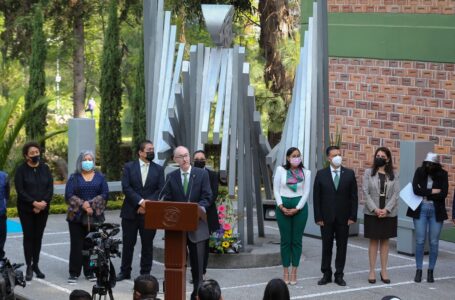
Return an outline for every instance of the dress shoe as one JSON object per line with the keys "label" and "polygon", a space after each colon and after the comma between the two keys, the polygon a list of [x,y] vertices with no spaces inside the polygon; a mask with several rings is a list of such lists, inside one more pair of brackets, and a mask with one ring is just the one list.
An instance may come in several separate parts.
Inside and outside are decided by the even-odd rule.
{"label": "dress shoe", "polygon": [[428,268],[427,278],[427,282],[430,283],[434,283],[434,281],[433,270],[429,269]]}
{"label": "dress shoe", "polygon": [[418,283],[421,282],[422,276],[422,271],[421,269],[417,269],[416,272],[415,276],[414,281]]}
{"label": "dress shoe", "polygon": [[117,275],[116,280],[117,282],[128,279],[131,279],[131,275],[129,274],[125,274],[121,272]]}
{"label": "dress shoe", "polygon": [[39,268],[38,265],[34,265],[33,268],[34,273],[36,274],[37,278],[43,279],[45,278],[45,274],[42,273]]}
{"label": "dress shoe", "polygon": [[33,277],[33,268],[31,266],[27,266],[26,271],[26,278],[25,276],[26,281],[31,281]]}
{"label": "dress shoe", "polygon": [[336,277],[334,281],[336,281],[334,282],[340,286],[346,286],[346,284],[345,280],[341,277]]}
{"label": "dress shoe", "polygon": [[330,276],[325,276],[325,275],[318,281],[318,285],[326,285],[327,283],[331,283],[332,281],[331,276],[329,277]]}
{"label": "dress shoe", "polygon": [[78,279],[78,277],[73,275],[70,275],[67,281],[69,285],[70,284],[76,284]]}
{"label": "dress shoe", "polygon": [[391,283],[390,279],[387,279],[383,278],[382,273],[380,273],[381,281],[386,284],[390,284]]}
{"label": "dress shoe", "polygon": [[376,283],[376,279],[368,279],[368,282],[371,284],[375,284]]}

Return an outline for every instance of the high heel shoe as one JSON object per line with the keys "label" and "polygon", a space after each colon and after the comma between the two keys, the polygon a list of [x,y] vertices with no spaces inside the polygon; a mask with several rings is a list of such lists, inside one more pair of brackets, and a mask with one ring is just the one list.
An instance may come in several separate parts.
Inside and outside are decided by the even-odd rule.
{"label": "high heel shoe", "polygon": [[291,272],[289,284],[292,285],[296,285],[297,281],[297,276],[296,272]]}
{"label": "high heel shoe", "polygon": [[[371,285],[372,284],[376,283],[376,278],[371,279],[369,276],[368,281]],[[375,276],[375,273],[372,274]]]}
{"label": "high heel shoe", "polygon": [[286,284],[290,284],[289,277],[289,273],[286,273],[286,271],[283,275],[283,279]]}
{"label": "high heel shoe", "polygon": [[387,279],[383,278],[382,273],[380,273],[380,277],[382,282],[386,284],[390,284],[391,283],[390,279]]}

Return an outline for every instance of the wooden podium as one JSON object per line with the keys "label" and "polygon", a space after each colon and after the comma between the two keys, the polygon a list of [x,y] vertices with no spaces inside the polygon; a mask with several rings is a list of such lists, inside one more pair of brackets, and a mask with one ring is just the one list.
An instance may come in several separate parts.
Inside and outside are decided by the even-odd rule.
{"label": "wooden podium", "polygon": [[165,229],[165,253],[164,257],[165,263],[165,299],[176,300],[186,300],[186,259],[187,231],[196,231],[200,217],[204,218],[206,216],[201,216],[201,211],[197,203],[165,201],[146,202],[145,229]]}

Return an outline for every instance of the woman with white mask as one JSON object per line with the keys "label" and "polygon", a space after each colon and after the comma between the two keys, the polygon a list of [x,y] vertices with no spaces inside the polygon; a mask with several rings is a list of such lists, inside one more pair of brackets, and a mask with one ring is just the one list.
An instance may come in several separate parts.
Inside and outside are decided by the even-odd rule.
{"label": "woman with white mask", "polygon": [[[276,216],[279,228],[281,238],[281,242],[280,246],[282,262],[284,270],[283,277],[284,281],[288,284],[295,285],[297,281],[297,269],[299,265],[302,249],[302,237],[308,216],[308,205],[306,205],[309,195],[311,180],[311,172],[305,169],[302,162],[301,152],[298,148],[292,147],[287,150],[285,165],[277,167],[273,183],[275,200],[277,204],[276,211]],[[289,275],[289,267],[292,265],[291,273]]]}

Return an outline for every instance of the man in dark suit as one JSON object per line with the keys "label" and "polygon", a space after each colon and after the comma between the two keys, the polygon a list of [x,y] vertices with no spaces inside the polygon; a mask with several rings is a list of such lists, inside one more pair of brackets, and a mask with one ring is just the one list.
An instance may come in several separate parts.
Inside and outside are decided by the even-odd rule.
{"label": "man in dark suit", "polygon": [[349,226],[357,221],[358,195],[355,174],[353,170],[341,166],[342,160],[340,148],[336,146],[329,146],[326,151],[326,155],[330,163],[329,167],[319,170],[316,175],[314,183],[313,196],[313,201],[315,221],[321,228],[322,244],[322,253],[321,270],[324,276],[318,281],[318,285],[324,285],[332,281],[332,270],[331,265],[333,240],[336,239],[337,250],[335,264],[335,282],[341,286],[347,285],[343,278],[344,274],[343,272],[346,258],[347,243],[349,232]]}
{"label": "man in dark suit", "polygon": [[[182,146],[178,146],[174,151],[174,161],[179,165],[179,169],[172,172],[167,175],[164,191],[164,199],[168,201],[191,202],[198,203],[202,210],[207,211],[212,197],[208,173],[200,168],[192,168],[190,162],[190,155],[188,149]],[[209,237],[209,229],[206,221],[200,218],[197,230],[188,233],[187,246],[188,246],[191,270],[193,281],[193,291],[191,295],[191,300],[196,299],[197,291],[202,280],[203,272],[203,265],[206,241]]]}
{"label": "man in dark suit", "polygon": [[151,270],[153,259],[153,241],[156,231],[144,228],[145,205],[147,201],[157,200],[164,185],[164,169],[153,162],[154,156],[154,147],[151,141],[146,140],[141,143],[138,148],[138,153],[139,159],[127,163],[124,167],[122,179],[122,189],[125,196],[120,215],[122,219],[123,251],[121,267],[120,272],[117,276],[117,281],[131,278],[131,266],[138,230],[140,235],[142,247],[141,254],[140,271],[140,275],[149,274]]}
{"label": "man in dark suit", "polygon": [[[218,196],[219,176],[218,172],[213,171],[205,167],[206,163],[206,155],[203,150],[199,150],[193,153],[193,165],[198,168],[205,169],[209,175],[210,185],[212,193],[212,197],[210,203],[210,205],[207,210],[207,221],[210,235],[214,232],[220,229],[218,214],[216,204],[216,200]],[[209,239],[207,239],[206,244],[206,249],[203,268],[203,273],[205,276],[207,267],[209,254]]]}

